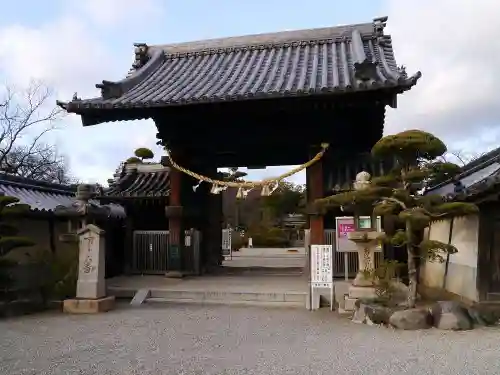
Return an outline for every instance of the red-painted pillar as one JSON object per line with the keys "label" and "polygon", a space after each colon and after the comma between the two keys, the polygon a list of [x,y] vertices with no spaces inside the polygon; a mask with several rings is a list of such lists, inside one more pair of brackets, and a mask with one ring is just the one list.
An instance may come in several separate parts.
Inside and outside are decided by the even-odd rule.
{"label": "red-painted pillar", "polygon": [[[323,183],[323,167],[321,160],[306,169],[307,189],[307,195],[309,203],[313,203],[316,199],[324,198]],[[324,244],[324,225],[323,216],[317,215],[309,215],[310,243],[316,245]]]}
{"label": "red-painted pillar", "polygon": [[171,168],[169,176],[170,180],[170,185],[169,204],[166,210],[169,222],[169,238],[168,261],[167,267],[169,271],[182,271],[182,259],[181,261],[183,244],[182,242],[183,238],[182,234],[182,201],[181,197],[182,183],[182,173],[175,168]]}

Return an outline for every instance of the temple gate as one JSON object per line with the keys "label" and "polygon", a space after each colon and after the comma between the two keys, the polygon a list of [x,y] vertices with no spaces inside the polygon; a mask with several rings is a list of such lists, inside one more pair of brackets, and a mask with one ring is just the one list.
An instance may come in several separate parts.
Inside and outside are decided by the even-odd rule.
{"label": "temple gate", "polygon": [[[169,230],[169,263],[171,268],[181,271],[186,267],[185,229],[196,228],[202,233],[200,267],[207,269],[221,265],[221,241],[222,207],[220,194],[211,194],[218,185],[200,181],[184,172],[190,171],[206,178],[218,180],[217,168],[226,167],[256,167],[303,164],[321,151],[324,143],[330,145],[317,161],[307,168],[307,197],[310,202],[350,185],[359,171],[365,170],[375,176],[390,168],[390,161],[372,160],[367,153],[382,136],[386,106],[396,107],[398,95],[412,88],[421,76],[420,72],[412,76],[396,64],[390,36],[384,34],[387,17],[363,24],[226,38],[167,45],[136,44],[134,64],[126,79],[116,82],[104,81],[96,86],[101,89],[101,97],[90,99],[73,98],[70,102],[58,102],[66,111],[80,115],[84,127],[105,122],[152,118],[157,126],[159,143],[169,149],[169,157],[163,160],[168,172],[169,186],[158,198],[168,197],[168,201],[156,199],[157,225]],[[310,244],[324,243],[324,229],[332,224],[334,219],[311,210],[309,214]],[[154,190],[154,182],[149,187]]]}

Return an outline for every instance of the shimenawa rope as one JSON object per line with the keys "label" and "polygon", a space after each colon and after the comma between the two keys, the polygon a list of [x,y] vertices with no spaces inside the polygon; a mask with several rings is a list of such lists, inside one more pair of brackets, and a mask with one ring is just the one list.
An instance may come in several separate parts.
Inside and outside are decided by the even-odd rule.
{"label": "shimenawa rope", "polygon": [[165,147],[171,166],[180,171],[200,181],[206,182],[216,186],[226,187],[245,188],[265,187],[281,181],[309,167],[321,159],[329,146],[329,143],[321,143],[321,150],[309,161],[277,177],[258,181],[246,181],[240,182],[216,180],[199,174],[182,167],[173,160],[169,149]]}

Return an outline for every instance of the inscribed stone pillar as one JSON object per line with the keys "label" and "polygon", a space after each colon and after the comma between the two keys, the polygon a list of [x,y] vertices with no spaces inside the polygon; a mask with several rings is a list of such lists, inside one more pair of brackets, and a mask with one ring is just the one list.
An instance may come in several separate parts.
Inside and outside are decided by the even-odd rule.
{"label": "inscribed stone pillar", "polygon": [[77,284],[77,290],[76,297],[82,299],[98,299],[106,296],[105,283],[105,242],[103,237],[104,231],[94,225],[87,225],[78,232],[79,240],[79,272]]}
{"label": "inscribed stone pillar", "polygon": [[91,223],[78,231],[79,243],[79,268],[76,295],[77,298],[65,300],[63,306],[63,310],[68,313],[83,314],[105,312],[113,309],[115,300],[113,296],[106,296],[105,271],[105,244],[104,231]]}

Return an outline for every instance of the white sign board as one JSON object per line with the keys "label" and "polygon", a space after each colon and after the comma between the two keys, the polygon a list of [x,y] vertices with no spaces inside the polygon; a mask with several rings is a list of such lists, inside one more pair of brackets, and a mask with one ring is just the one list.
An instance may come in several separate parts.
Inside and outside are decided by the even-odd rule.
{"label": "white sign board", "polygon": [[[311,245],[310,259],[311,265],[311,296],[313,301],[317,299],[319,301],[316,289],[321,288],[330,288],[330,310],[333,310],[333,302],[334,304],[333,295],[333,245]],[[319,303],[316,303],[316,304],[319,309]],[[311,306],[315,304],[312,302]]]}
{"label": "white sign board", "polygon": [[230,256],[232,259],[232,232],[233,232],[231,228],[227,228],[222,230],[222,254],[225,256]]}

